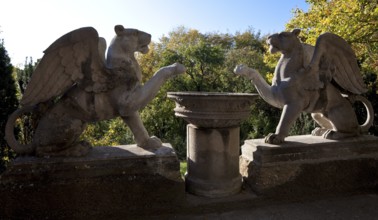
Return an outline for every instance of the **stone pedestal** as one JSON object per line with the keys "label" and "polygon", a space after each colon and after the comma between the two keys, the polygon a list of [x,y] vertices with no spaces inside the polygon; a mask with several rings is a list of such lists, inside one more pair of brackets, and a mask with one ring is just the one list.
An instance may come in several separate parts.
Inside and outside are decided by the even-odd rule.
{"label": "stone pedestal", "polygon": [[187,163],[188,161],[186,180],[186,188],[188,192],[197,195],[209,197],[219,197],[228,196],[239,192],[242,184],[242,179],[239,170],[239,150],[240,146],[239,133],[239,127],[223,128],[212,129],[208,128],[198,128],[190,124],[187,127]]}
{"label": "stone pedestal", "polygon": [[20,157],[14,160],[10,166],[0,177],[0,216],[5,219],[127,219],[133,216],[144,216],[164,212],[168,213],[172,210],[180,207],[185,199],[185,185],[179,173],[179,162],[173,150],[168,143],[164,147],[153,153],[144,150],[134,145],[129,145],[113,147],[94,147],[88,156],[77,158],[50,158]]}
{"label": "stone pedestal", "polygon": [[273,196],[288,196],[286,197],[309,195],[328,193],[349,192],[372,189],[378,186],[378,138],[373,136],[364,136],[337,141],[329,140],[309,135],[291,136],[287,138],[285,143],[281,145],[273,145],[264,143],[264,139],[247,140],[242,147],[242,154],[240,158],[240,166],[242,175],[246,184],[259,194]]}
{"label": "stone pedestal", "polygon": [[239,173],[239,141],[240,131],[239,126],[242,121],[250,115],[250,107],[254,102],[258,96],[258,94],[202,92],[172,92],[167,95],[176,102],[175,115],[182,118],[188,122],[187,131],[187,153],[188,169],[186,177],[186,187],[187,191],[193,194],[208,197],[220,197],[227,196],[238,193],[241,188],[241,177]]}

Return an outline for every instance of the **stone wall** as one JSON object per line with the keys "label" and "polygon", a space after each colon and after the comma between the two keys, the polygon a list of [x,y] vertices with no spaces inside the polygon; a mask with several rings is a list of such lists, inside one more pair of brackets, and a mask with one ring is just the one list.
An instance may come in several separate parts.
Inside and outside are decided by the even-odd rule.
{"label": "stone wall", "polygon": [[273,145],[264,143],[264,139],[247,140],[242,147],[242,154],[240,158],[242,176],[246,185],[259,195],[279,197],[279,196],[292,197],[298,197],[327,194],[363,191],[375,189],[378,185],[378,138],[373,136],[364,136],[356,138],[351,138],[340,141],[335,141],[307,135],[288,137],[286,142],[281,145]]}
{"label": "stone wall", "polygon": [[0,213],[4,218],[32,219],[120,219],[127,216],[147,216],[162,212],[168,213],[180,207],[185,199],[185,184],[179,173],[179,161],[170,145],[165,143],[165,147],[154,153],[148,152],[134,145],[129,145],[113,147],[95,147],[86,157],[72,158],[54,158],[18,157],[0,178]]}

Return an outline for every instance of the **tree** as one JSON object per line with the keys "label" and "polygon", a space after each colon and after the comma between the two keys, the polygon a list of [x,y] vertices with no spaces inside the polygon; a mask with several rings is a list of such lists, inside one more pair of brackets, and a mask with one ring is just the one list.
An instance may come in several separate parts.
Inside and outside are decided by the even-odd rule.
{"label": "tree", "polygon": [[[18,141],[23,144],[31,143],[33,138],[34,132],[38,123],[39,119],[39,115],[32,112],[21,115],[17,121],[16,125],[18,129]],[[34,63],[32,57],[26,57],[25,62],[23,68],[15,68],[16,76],[16,81],[18,92],[19,99],[21,99],[25,91],[26,87],[30,80],[37,63]]]}
{"label": "tree", "polygon": [[19,68],[16,68],[17,75],[16,79],[18,86],[19,89],[22,97],[23,93],[24,94],[26,87],[30,80],[34,70],[37,64],[33,62],[33,58],[31,57],[26,57],[23,69]]}
{"label": "tree", "polygon": [[[150,43],[150,52],[144,55],[136,55],[141,67],[143,78],[143,82],[161,67],[177,62],[184,64],[187,68],[186,74],[171,79],[161,87],[158,94],[141,112],[141,117],[146,128],[150,134],[158,136],[162,141],[171,143],[180,159],[184,159],[186,155],[186,122],[182,119],[175,116],[174,111],[175,103],[166,97],[167,92],[174,91],[232,92],[256,93],[256,90],[251,82],[241,77],[236,77],[233,70],[237,64],[243,63],[257,69],[265,76],[273,72],[274,68],[265,64],[264,57],[266,52],[265,39],[251,29],[244,32],[238,32],[233,34],[208,33],[204,34],[194,29],[188,29],[184,27],[179,27],[167,35],[162,37],[159,42]],[[259,138],[274,130],[279,120],[280,110],[270,106],[261,99],[252,107],[250,117],[241,124],[241,141],[250,138]],[[95,146],[104,145],[129,144],[133,142],[132,135],[129,130],[119,118],[89,125],[82,136]]]}
{"label": "tree", "polygon": [[369,0],[333,0],[329,1],[319,0],[306,0],[310,5],[309,11],[305,12],[299,9],[295,10],[293,19],[286,25],[288,29],[298,28],[298,27],[303,29],[302,40],[311,44],[315,44],[316,39],[322,32],[331,32],[339,35],[351,44],[357,55],[361,64],[362,68],[378,73],[378,36],[377,32],[378,22],[378,2]]}
{"label": "tree", "polygon": [[128,144],[133,143],[133,135],[130,130],[127,126],[120,118],[115,118],[117,119],[107,120],[89,124],[83,133],[80,138],[87,141],[93,145],[91,146],[113,146],[123,144]]}
{"label": "tree", "polygon": [[12,74],[13,72],[13,67],[11,64],[10,59],[4,45],[4,40],[1,40],[0,43],[0,110],[1,108],[0,115],[0,172],[4,171],[7,163],[10,159],[14,157],[14,155],[10,148],[4,139],[5,133],[4,134],[5,127],[8,117],[12,112],[16,110],[18,106],[17,93],[15,82]]}
{"label": "tree", "polygon": [[[337,34],[350,43],[356,54],[365,82],[368,86],[369,91],[366,94],[367,98],[371,101],[375,112],[378,112],[378,92],[377,88],[378,62],[378,34],[377,30],[378,24],[378,2],[369,0],[306,0],[310,5],[308,12],[298,9],[294,10],[294,17],[286,24],[287,29],[300,28],[302,29],[301,37],[303,42],[314,45],[317,38],[321,33],[330,32]],[[376,117],[373,127],[369,131],[378,136],[378,121]],[[362,116],[359,120],[363,120],[363,107],[356,106],[357,115]]]}
{"label": "tree", "polygon": [[[233,70],[236,65],[242,63],[248,64],[260,69],[264,73],[268,70],[263,60],[263,54],[265,51],[263,44],[263,40],[259,34],[255,34],[251,29],[243,33],[236,33],[235,35],[214,33],[203,34],[196,30],[180,27],[161,39],[160,43],[155,43],[150,52],[155,54],[158,58],[158,62],[153,62],[159,67],[176,62],[183,63],[187,68],[186,74],[172,79],[162,87],[158,95],[142,112],[142,117],[148,130],[162,138],[162,140],[172,143],[181,159],[185,158],[186,150],[186,122],[183,120],[174,116],[174,101],[166,99],[166,92],[171,91],[237,92],[257,92],[250,81],[237,77],[233,74]],[[261,127],[258,128],[250,122],[261,120],[255,116],[261,112],[261,108],[256,107],[251,110],[251,117],[241,124],[241,141],[253,136],[260,137],[264,135],[265,130],[259,128],[266,128],[266,123],[260,123]],[[150,65],[142,59],[140,61],[141,66]],[[263,119],[269,120],[269,116]]]}

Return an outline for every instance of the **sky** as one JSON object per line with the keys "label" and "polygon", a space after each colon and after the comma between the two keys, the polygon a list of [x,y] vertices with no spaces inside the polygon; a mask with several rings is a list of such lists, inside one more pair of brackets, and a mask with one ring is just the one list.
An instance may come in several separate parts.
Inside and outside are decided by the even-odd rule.
{"label": "sky", "polygon": [[99,35],[105,38],[108,44],[114,36],[114,25],[121,24],[126,28],[135,28],[152,34],[152,40],[158,42],[161,37],[181,26],[191,29],[196,29],[203,33],[228,33],[233,34],[238,31],[242,32],[251,28],[264,34],[270,34],[285,30],[285,25],[293,16],[293,9],[298,8],[307,11],[308,6],[305,0],[0,0],[0,39],[4,39],[4,45],[11,59],[11,63],[15,66],[22,67],[26,57],[31,57],[36,60],[42,57],[45,49],[58,38],[68,32],[81,27],[92,26],[98,31]]}

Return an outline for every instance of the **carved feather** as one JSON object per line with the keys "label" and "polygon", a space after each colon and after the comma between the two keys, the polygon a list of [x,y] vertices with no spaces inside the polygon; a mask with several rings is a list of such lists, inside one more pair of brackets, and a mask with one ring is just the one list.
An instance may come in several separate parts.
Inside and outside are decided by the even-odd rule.
{"label": "carved feather", "polygon": [[[92,72],[107,77],[108,73],[104,63],[102,55],[99,54],[99,37],[97,31],[91,27],[84,27],[68,33],[59,38],[44,51],[44,55],[36,68],[21,100],[21,104],[25,106],[30,106],[53,99],[62,95],[75,84],[87,79],[91,84],[98,83],[93,81],[92,76]],[[83,69],[84,64],[91,66],[91,68]]]}
{"label": "carved feather", "polygon": [[[333,79],[339,86],[348,92],[355,94],[361,94],[366,92],[367,90],[362,78],[357,62],[355,54],[353,50],[347,42],[342,38],[337,35],[330,33],[324,33],[318,37],[315,47],[314,54],[311,61],[310,66],[314,67],[318,67],[320,73],[324,73],[331,72],[331,77],[327,76],[322,78],[329,80],[329,81]],[[327,65],[323,65],[326,63]]]}

